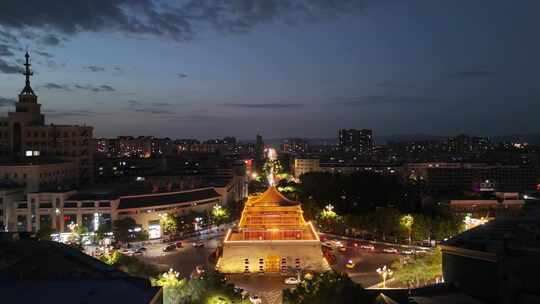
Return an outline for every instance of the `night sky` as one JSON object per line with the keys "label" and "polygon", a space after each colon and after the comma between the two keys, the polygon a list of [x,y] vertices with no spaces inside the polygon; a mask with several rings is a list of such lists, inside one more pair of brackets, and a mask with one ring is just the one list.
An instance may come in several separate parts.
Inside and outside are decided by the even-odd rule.
{"label": "night sky", "polygon": [[373,128],[375,135],[406,134],[450,135],[464,132],[479,135],[539,133],[540,1],[500,1],[376,0],[370,1],[308,0],[207,0],[173,1],[131,0],[2,0],[0,11],[0,111],[5,112],[13,110],[12,104],[25,83],[19,72],[26,47],[30,51],[35,74],[32,85],[46,114],[47,123],[84,123],[95,126],[95,136],[140,135],[209,138],[231,135],[241,138],[254,138],[257,132],[266,137],[336,137],[338,128]]}

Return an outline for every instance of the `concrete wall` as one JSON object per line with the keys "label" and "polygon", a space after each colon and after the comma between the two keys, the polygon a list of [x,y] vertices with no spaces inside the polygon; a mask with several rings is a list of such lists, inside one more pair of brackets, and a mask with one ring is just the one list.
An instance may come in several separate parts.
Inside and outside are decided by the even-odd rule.
{"label": "concrete wall", "polygon": [[[242,273],[246,270],[245,266],[249,265],[249,271],[253,273],[259,272],[261,265],[263,271],[267,272],[272,259],[277,259],[279,262],[277,271],[281,270],[284,264],[288,270],[296,268],[296,259],[299,259],[299,266],[301,270],[320,271],[327,270],[327,265],[323,258],[321,246],[319,241],[242,241],[240,242],[224,242],[223,253],[220,261],[219,270],[224,273]],[[282,264],[282,259],[285,259],[286,263]],[[249,264],[244,263],[248,259]],[[260,263],[262,258],[262,264]]]}

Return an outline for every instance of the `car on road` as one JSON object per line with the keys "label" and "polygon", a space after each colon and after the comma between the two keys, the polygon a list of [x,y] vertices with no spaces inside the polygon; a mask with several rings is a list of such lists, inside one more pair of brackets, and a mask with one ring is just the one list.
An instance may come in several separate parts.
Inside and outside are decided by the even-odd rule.
{"label": "car on road", "polygon": [[345,267],[349,269],[353,269],[356,265],[353,261],[349,259],[346,264]]}
{"label": "car on road", "polygon": [[180,241],[178,241],[173,244],[177,247],[175,248],[179,248],[183,247],[182,242]]}
{"label": "car on road", "polygon": [[346,252],[347,251],[347,247],[338,247],[338,250],[341,252]]}
{"label": "car on road", "polygon": [[344,246],[342,242],[337,240],[331,240],[330,242],[333,246],[338,247],[342,247]]}
{"label": "car on road", "polygon": [[259,296],[255,295],[253,295],[249,297],[250,302],[253,304],[262,304],[262,300]]}
{"label": "car on road", "polygon": [[333,243],[326,241],[328,242],[322,242],[322,245],[333,249],[335,245]]}
{"label": "car on road", "polygon": [[384,248],[382,251],[386,253],[398,253],[398,250],[395,248]]}
{"label": "car on road", "polygon": [[323,250],[332,251],[333,249],[333,247],[323,243],[322,245],[321,243],[321,246]]}
{"label": "car on road", "polygon": [[410,249],[404,249],[406,250],[402,250],[402,253],[407,255],[411,255],[414,254],[414,251]]}
{"label": "car on road", "polygon": [[133,250],[128,248],[124,249],[121,249],[120,252],[121,253],[125,255],[129,256],[133,255]]}
{"label": "car on road", "polygon": [[300,279],[296,277],[289,277],[284,280],[285,285],[286,284],[293,285],[295,285],[300,283]]}
{"label": "car on road", "polygon": [[375,249],[374,245],[370,244],[363,244],[359,247],[362,249],[372,250],[376,250]]}
{"label": "car on road", "polygon": [[164,252],[168,252],[177,250],[176,249],[176,248],[175,244],[170,244],[166,246],[161,250]]}
{"label": "car on road", "polygon": [[200,248],[204,247],[205,245],[203,242],[199,241],[200,242],[195,242],[191,245],[193,245],[193,247]]}
{"label": "car on road", "polygon": [[132,252],[131,256],[140,256],[144,255],[144,251],[137,250],[133,252]]}

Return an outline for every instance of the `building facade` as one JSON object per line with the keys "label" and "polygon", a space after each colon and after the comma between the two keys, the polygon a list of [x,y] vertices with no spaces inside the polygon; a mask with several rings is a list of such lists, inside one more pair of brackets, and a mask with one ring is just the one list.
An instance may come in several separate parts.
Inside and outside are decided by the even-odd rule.
{"label": "building facade", "polygon": [[36,159],[32,160],[13,161],[6,163],[0,163],[0,178],[13,182],[24,189],[28,192],[35,192],[45,188],[54,188],[58,186],[71,186],[77,184],[79,176],[75,162],[47,159]]}
{"label": "building facade", "polygon": [[30,77],[34,74],[30,71],[29,54],[26,53],[25,73],[26,79],[25,86],[19,95],[18,100],[15,104],[15,112],[9,112],[7,117],[0,118],[0,148],[2,156],[6,158],[18,159],[37,157],[52,157],[75,163],[77,179],[80,183],[91,181],[93,174],[93,154],[94,150],[92,138],[93,128],[89,126],[45,124],[45,117],[41,112],[41,106],[38,102],[38,97],[31,88]]}
{"label": "building facade", "polygon": [[469,190],[476,191],[522,192],[533,189],[537,186],[538,169],[533,166],[507,165],[497,164],[450,162],[427,162],[425,163],[409,163],[405,165],[404,173],[408,178],[412,178],[425,181],[427,191],[445,192]]}
{"label": "building facade", "polygon": [[339,146],[341,151],[350,153],[363,154],[368,154],[372,152],[373,146],[373,133],[371,129],[339,129]]}
{"label": "building facade", "polygon": [[155,193],[149,192],[138,194],[119,194],[113,191],[97,191],[78,192],[74,190],[62,191],[39,192],[16,196],[3,195],[5,210],[5,225],[8,231],[30,231],[35,232],[45,227],[49,227],[60,233],[68,233],[76,225],[84,227],[90,232],[96,231],[101,227],[106,231],[112,231],[112,224],[114,220],[131,217],[144,229],[148,231],[150,238],[161,238],[161,230],[159,224],[160,217],[166,213],[181,214],[186,214],[190,212],[209,212],[216,204],[222,204],[222,196],[211,187],[181,191],[172,191]]}

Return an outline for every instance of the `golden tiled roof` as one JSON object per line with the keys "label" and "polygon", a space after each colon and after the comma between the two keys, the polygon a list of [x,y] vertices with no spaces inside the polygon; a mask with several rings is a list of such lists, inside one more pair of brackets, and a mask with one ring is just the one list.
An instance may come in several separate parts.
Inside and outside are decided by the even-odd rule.
{"label": "golden tiled roof", "polygon": [[306,225],[300,203],[290,200],[285,197],[274,187],[269,187],[262,195],[250,198],[246,204],[242,213],[239,225],[240,228],[275,229],[275,228],[290,229],[302,229]]}
{"label": "golden tiled roof", "polygon": [[288,199],[279,192],[276,187],[272,186],[267,189],[262,195],[253,198],[248,201],[248,205],[253,206],[293,206],[300,205],[299,203]]}

